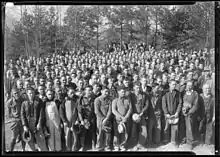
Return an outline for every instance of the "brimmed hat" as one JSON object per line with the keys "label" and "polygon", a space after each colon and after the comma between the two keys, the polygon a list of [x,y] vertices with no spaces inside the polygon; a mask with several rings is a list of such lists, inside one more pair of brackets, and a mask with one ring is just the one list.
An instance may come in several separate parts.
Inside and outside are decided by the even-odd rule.
{"label": "brimmed hat", "polygon": [[168,123],[171,124],[177,124],[179,121],[179,117],[175,118],[176,117],[172,117],[168,119]]}
{"label": "brimmed hat", "polygon": [[30,131],[26,132],[25,130],[22,134],[23,142],[24,140],[27,144],[32,138],[32,136]]}
{"label": "brimmed hat", "polygon": [[135,112],[132,116],[132,120],[137,123],[139,123],[141,121],[141,117],[137,114]]}
{"label": "brimmed hat", "polygon": [[124,123],[120,123],[118,126],[118,132],[120,133],[124,133],[126,131],[126,127]]}

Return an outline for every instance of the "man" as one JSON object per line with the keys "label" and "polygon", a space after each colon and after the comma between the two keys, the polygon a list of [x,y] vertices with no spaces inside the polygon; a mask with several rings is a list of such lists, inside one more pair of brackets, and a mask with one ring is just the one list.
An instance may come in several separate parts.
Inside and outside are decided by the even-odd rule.
{"label": "man", "polygon": [[[79,151],[85,151],[86,149],[85,145],[87,140],[89,146],[93,145],[92,146],[93,151],[95,148],[95,141],[96,135],[95,137],[96,132],[94,131],[96,126],[94,125],[95,123],[94,103],[94,98],[92,95],[92,86],[87,86],[85,89],[85,94],[81,97],[79,99],[78,105],[79,119],[81,123],[84,127],[79,135],[80,137],[79,142],[80,140],[80,147]],[[87,136],[90,139],[86,139]]]}
{"label": "man", "polygon": [[99,151],[102,150],[109,151],[110,149],[111,130],[112,126],[111,118],[112,112],[111,99],[108,97],[109,93],[109,89],[106,88],[108,87],[103,87],[102,90],[102,95],[96,98],[94,104],[95,108],[95,112],[97,121],[97,133],[98,131],[97,140],[97,148]]}
{"label": "man", "polygon": [[[131,133],[129,131],[131,123],[130,120],[132,112],[132,105],[130,99],[127,97],[125,97],[125,91],[124,87],[120,87],[118,90],[118,95],[119,97],[113,100],[112,105],[112,112],[114,115],[115,116],[114,127],[115,132],[114,133],[114,146],[116,151],[123,150],[121,151],[126,150],[127,146],[128,139],[128,135]],[[118,130],[118,125],[123,125],[125,126],[123,131],[124,132],[120,134]]]}
{"label": "man", "polygon": [[202,142],[206,142],[204,143],[208,145],[214,144],[214,131],[215,131],[213,123],[214,125],[215,121],[215,101],[211,93],[211,88],[209,84],[204,84],[203,87],[203,92],[204,93],[200,94],[200,112],[201,120],[199,128],[199,132],[201,133],[201,138]]}
{"label": "man", "polygon": [[112,101],[117,97],[117,91],[115,86],[114,85],[114,78],[110,77],[109,79],[108,77],[108,85],[107,86],[109,90],[109,96]]}
{"label": "man", "polygon": [[147,139],[147,125],[148,113],[149,103],[149,99],[146,94],[142,93],[140,89],[140,84],[135,84],[133,88],[134,88],[134,92],[131,93],[131,99],[133,111],[133,115],[136,114],[139,116],[140,120],[141,121],[137,122],[133,120],[132,125],[131,140],[131,144],[136,145],[137,143],[136,149],[140,149],[145,147]]}
{"label": "man", "polygon": [[47,140],[48,146],[50,151],[61,151],[61,134],[60,123],[61,121],[59,111],[59,107],[54,100],[54,91],[53,91],[49,89],[46,92],[47,99],[45,103],[45,125],[50,134],[50,135]]}
{"label": "man", "polygon": [[[21,110],[21,119],[24,131],[25,132],[27,133],[28,132],[30,133],[32,137],[28,143],[28,144],[32,151],[37,151],[36,147],[35,149],[35,144],[36,144],[38,140],[36,137],[38,136],[35,136],[37,131],[39,131],[42,127],[42,123],[44,115],[43,106],[43,102],[39,99],[36,98],[34,91],[34,89],[30,87],[30,88],[27,89],[27,96],[28,96],[27,100],[22,103]],[[38,145],[39,147],[42,145]]]}
{"label": "man", "polygon": [[174,118],[179,118],[179,114],[181,110],[182,106],[182,101],[181,94],[175,89],[176,85],[176,81],[175,80],[171,80],[169,86],[169,91],[163,96],[162,101],[162,107],[166,120],[166,124],[164,132],[165,132],[165,142],[169,142],[170,140],[170,133],[171,135],[171,143],[177,146],[178,142],[178,122],[177,124],[173,124],[169,123],[169,119]]}
{"label": "man", "polygon": [[76,151],[77,149],[77,142],[78,138],[75,129],[72,127],[79,122],[77,121],[78,117],[77,104],[78,96],[75,95],[75,91],[73,88],[69,88],[67,93],[68,97],[66,97],[59,109],[60,111],[60,116],[62,120],[64,126],[66,145],[66,150],[69,151]]}
{"label": "man", "polygon": [[76,90],[76,94],[79,98],[80,97],[83,95],[84,87],[84,83],[83,79],[79,79],[81,80],[78,80],[78,82]]}
{"label": "man", "polygon": [[116,88],[121,87],[119,86],[123,86],[123,81],[124,77],[120,72],[117,76],[117,82],[114,84]]}
{"label": "man", "polygon": [[144,92],[144,93],[149,95],[149,94],[151,90],[151,86],[150,88],[147,84],[147,78],[146,77],[142,77],[141,80],[141,91]]}
{"label": "man", "polygon": [[152,136],[152,137],[148,139],[150,139],[150,143],[151,141],[155,144],[159,144],[162,138],[161,139],[162,131],[161,133],[162,126],[161,122],[163,117],[162,114],[162,98],[163,94],[161,90],[158,88],[160,88],[159,84],[155,83],[151,94],[150,93],[152,107],[153,111],[153,114],[152,119],[155,119],[152,121],[156,123],[151,126],[152,128],[151,134],[148,136]]}
{"label": "man", "polygon": [[193,83],[192,81],[188,81],[186,85],[186,92],[183,97],[183,106],[182,111],[185,118],[186,134],[186,142],[189,146],[189,149],[193,150],[193,145],[195,141],[195,130],[197,114],[198,106],[198,94],[197,92],[193,90]]}
{"label": "man", "polygon": [[66,97],[67,95],[67,91],[66,80],[66,76],[63,75],[60,79],[61,83],[61,87],[63,95]]}
{"label": "man", "polygon": [[21,139],[21,143],[22,147],[22,150],[25,151],[25,142],[21,138],[22,136],[23,131],[21,121],[20,113],[21,109],[22,99],[20,95],[19,90],[15,88],[12,88],[12,96],[6,103],[7,108],[8,106],[8,115],[10,119],[11,126],[10,128],[12,131],[12,136],[10,144],[10,146],[9,150],[12,151],[14,150],[14,147],[16,143],[16,139],[19,138],[19,140]]}

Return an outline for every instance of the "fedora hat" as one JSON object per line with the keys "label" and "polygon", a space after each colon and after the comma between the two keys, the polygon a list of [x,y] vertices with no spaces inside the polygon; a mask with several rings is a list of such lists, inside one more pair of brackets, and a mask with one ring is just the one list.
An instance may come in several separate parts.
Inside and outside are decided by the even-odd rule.
{"label": "fedora hat", "polygon": [[175,118],[176,117],[172,117],[168,119],[168,123],[171,124],[177,124],[179,121],[179,117]]}
{"label": "fedora hat", "polygon": [[23,141],[25,141],[27,143],[32,139],[32,135],[30,131],[26,131],[28,132],[24,131],[22,134]]}
{"label": "fedora hat", "polygon": [[141,119],[141,118],[138,114],[134,113],[132,116],[133,121],[137,123],[139,123]]}
{"label": "fedora hat", "polygon": [[120,123],[118,126],[118,132],[120,133],[124,133],[126,128],[125,124],[124,123]]}

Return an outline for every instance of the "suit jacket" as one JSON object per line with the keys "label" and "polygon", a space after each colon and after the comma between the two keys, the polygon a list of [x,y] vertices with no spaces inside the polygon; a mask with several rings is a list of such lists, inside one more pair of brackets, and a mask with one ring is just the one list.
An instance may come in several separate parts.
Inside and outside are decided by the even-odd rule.
{"label": "suit jacket", "polygon": [[174,115],[175,113],[179,113],[181,110],[182,106],[182,102],[181,93],[175,89],[172,94],[169,90],[163,97],[162,100],[162,108],[165,115],[167,114]]}
{"label": "suit jacket", "polygon": [[37,126],[38,122],[42,127],[43,120],[45,116],[44,107],[43,101],[36,97],[35,96],[32,106],[31,105],[29,100],[24,101],[21,106],[21,117],[22,125],[25,126],[29,127],[29,121],[28,123],[30,117],[34,117],[35,121],[35,126]]}

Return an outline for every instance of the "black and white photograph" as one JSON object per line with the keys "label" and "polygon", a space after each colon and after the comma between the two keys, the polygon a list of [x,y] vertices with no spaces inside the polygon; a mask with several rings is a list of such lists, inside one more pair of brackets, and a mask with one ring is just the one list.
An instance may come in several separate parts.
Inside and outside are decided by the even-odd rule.
{"label": "black and white photograph", "polygon": [[4,152],[11,152],[105,152],[153,152],[157,151],[192,152],[198,155],[215,155],[215,143],[217,138],[215,134],[215,37],[215,2],[209,1],[205,2],[196,2],[192,5],[49,5],[37,4],[31,5],[6,3],[3,30],[4,38],[3,42],[4,48],[4,98],[3,130]]}

